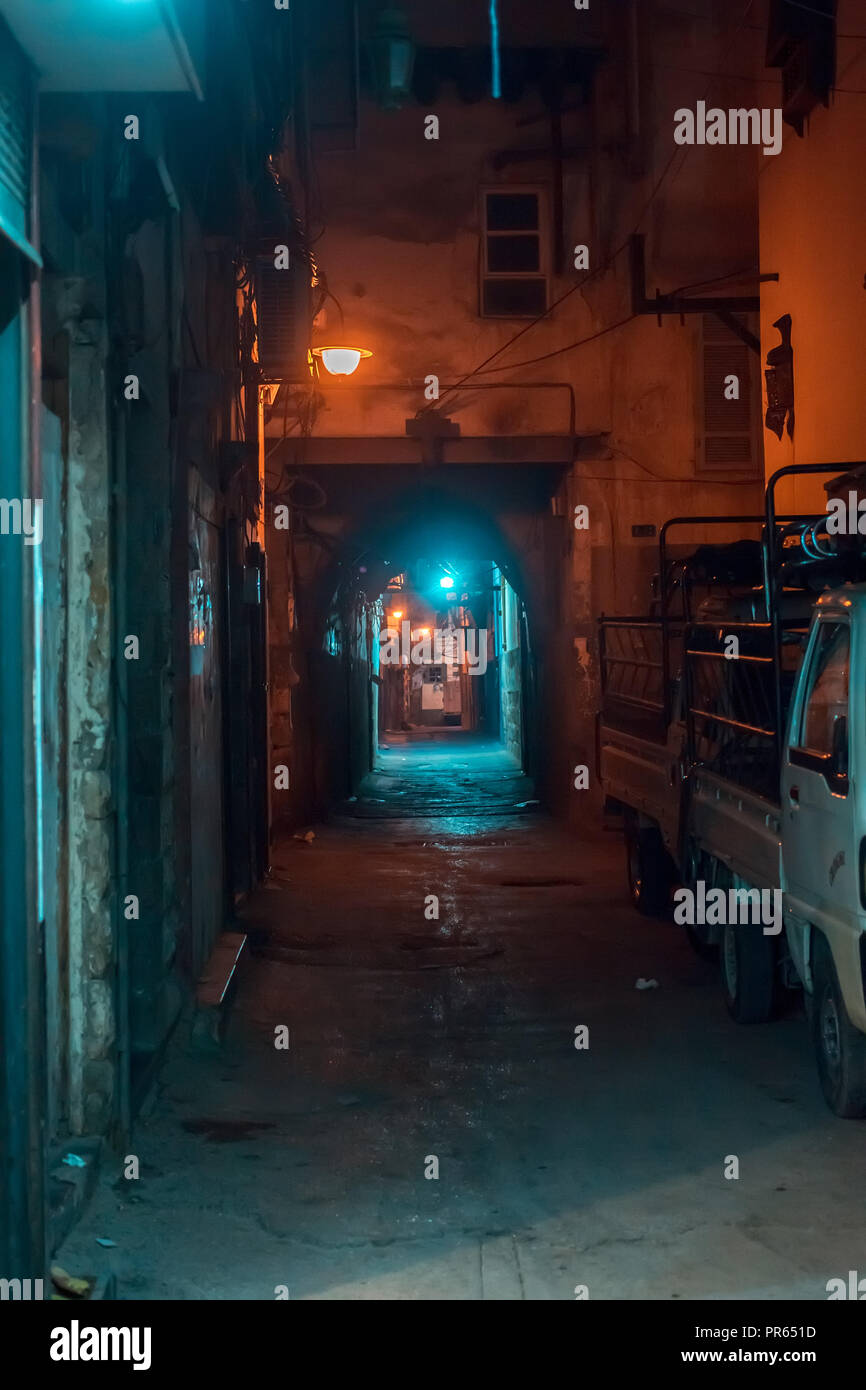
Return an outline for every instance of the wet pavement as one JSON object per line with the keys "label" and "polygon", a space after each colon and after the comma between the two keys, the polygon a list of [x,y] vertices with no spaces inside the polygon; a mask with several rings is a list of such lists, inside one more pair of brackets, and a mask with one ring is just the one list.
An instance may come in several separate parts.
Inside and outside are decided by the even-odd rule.
{"label": "wet pavement", "polygon": [[[738,1028],[726,1018],[713,967],[695,957],[675,925],[636,917],[626,899],[619,835],[592,826],[577,836],[538,811],[532,789],[507,754],[458,734],[389,737],[376,772],[310,843],[291,839],[275,852],[272,877],[243,913],[251,948],[221,1054],[193,1054],[181,1029],[131,1148],[142,1164],[138,1181],[107,1171],[92,1205],[60,1255],[68,1271],[113,1268],[122,1298],[191,1299],[331,1299],[567,1299],[585,1285],[591,1298],[826,1298],[826,1280],[866,1266],[866,1212],[850,1198],[862,1181],[864,1127],[832,1117],[819,1096],[806,1026],[796,1012],[768,1026]],[[659,989],[636,990],[638,977],[657,979]],[[589,1047],[575,1047],[576,1029],[586,1028]],[[279,1029],[288,1029],[288,1049],[275,1047]]]}
{"label": "wet pavement", "polygon": [[352,817],[393,819],[399,817],[471,815],[483,816],[498,812],[509,813],[537,805],[531,784],[523,774],[516,759],[508,755],[499,745],[468,732],[437,729],[427,732],[389,733],[380,748],[375,769],[364,781],[357,797],[339,809]]}

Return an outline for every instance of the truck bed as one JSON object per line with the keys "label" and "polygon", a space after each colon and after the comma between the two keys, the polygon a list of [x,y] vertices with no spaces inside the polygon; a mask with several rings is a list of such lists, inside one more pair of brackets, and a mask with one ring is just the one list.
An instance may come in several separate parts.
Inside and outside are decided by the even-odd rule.
{"label": "truck bed", "polygon": [[675,856],[677,849],[679,814],[679,763],[676,751],[663,742],[641,736],[602,719],[599,729],[599,770],[604,791],[607,796],[641,813],[659,826],[666,847]]}
{"label": "truck bed", "polygon": [[780,888],[781,810],[779,804],[769,800],[703,768],[696,768],[692,775],[690,829],[698,847],[717,859],[751,886],[757,888]]}

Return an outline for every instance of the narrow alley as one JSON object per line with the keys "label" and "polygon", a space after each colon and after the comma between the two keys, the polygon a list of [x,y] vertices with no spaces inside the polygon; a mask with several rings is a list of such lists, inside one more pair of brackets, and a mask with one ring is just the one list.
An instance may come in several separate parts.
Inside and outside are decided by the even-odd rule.
{"label": "narrow alley", "polygon": [[314,1302],[574,1302],[580,1376],[594,1366],[656,1377],[688,1361],[811,1363],[824,1377],[863,1341],[853,1314],[826,1305],[866,1300],[866,529],[865,280],[866,0],[0,0],[0,1329],[60,1376],[77,1360],[244,1385],[264,1365],[294,1374],[287,1338],[316,1330]]}
{"label": "narrow alley", "polygon": [[[694,955],[675,925],[636,920],[624,894],[619,836],[602,832],[579,843],[537,809],[511,758],[456,734],[392,740],[354,803],[316,830],[312,844],[289,838],[275,849],[273,878],[243,912],[251,953],[221,1056],[174,1051],[138,1135],[141,1181],[106,1183],[59,1259],[66,1268],[93,1267],[95,1236],[117,1242],[101,1255],[127,1297],[141,1299],[268,1299],[285,1286],[291,1299],[573,1300],[579,1284],[595,1299],[815,1299],[836,1266],[855,1265],[866,1234],[866,1217],[845,1204],[863,1169],[859,1130],[827,1128],[805,1031],[795,1017],[764,1026],[757,1038],[731,1027],[717,996],[716,971]],[[726,1182],[720,1158],[740,1154],[742,1180]],[[273,1036],[288,1026],[291,1046],[277,1051]],[[438,919],[424,916],[429,894],[438,897]],[[575,1048],[575,1029],[589,1029],[587,1048]],[[658,989],[637,990],[640,977],[658,980]]]}

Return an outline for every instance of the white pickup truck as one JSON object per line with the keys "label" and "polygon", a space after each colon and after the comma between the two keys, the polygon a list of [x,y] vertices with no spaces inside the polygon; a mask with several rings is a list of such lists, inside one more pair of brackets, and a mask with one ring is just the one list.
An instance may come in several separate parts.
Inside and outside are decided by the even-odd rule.
{"label": "white pickup truck", "polygon": [[[823,1093],[831,1109],[841,1116],[866,1115],[866,702],[849,694],[866,691],[866,583],[839,583],[819,595],[787,588],[780,559],[792,529],[775,518],[772,495],[781,472],[768,486],[762,613],[743,615],[753,596],[703,602],[694,621],[604,619],[602,641],[605,696],[599,731],[599,766],[605,794],[623,808],[630,890],[640,911],[669,913],[673,897],[705,902],[711,889],[721,889],[718,899],[775,894],[781,910],[775,921],[735,910],[685,922],[693,944],[705,955],[718,949],[724,995],[730,1014],[743,1024],[770,1019],[785,987],[803,987]],[[817,546],[826,577],[855,576],[860,560],[849,550],[835,567],[811,531],[806,559]],[[800,467],[796,471],[842,471],[828,466]]]}

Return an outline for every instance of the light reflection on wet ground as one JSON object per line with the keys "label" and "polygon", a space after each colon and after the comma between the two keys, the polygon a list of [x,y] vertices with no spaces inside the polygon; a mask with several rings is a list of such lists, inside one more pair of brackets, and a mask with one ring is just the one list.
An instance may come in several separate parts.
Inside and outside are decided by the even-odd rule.
{"label": "light reflection on wet ground", "polygon": [[[133,1146],[143,1163],[141,1182],[105,1183],[60,1260],[67,1269],[95,1268],[94,1236],[109,1236],[118,1246],[107,1253],[125,1298],[272,1298],[276,1285],[288,1285],[292,1299],[573,1299],[576,1284],[589,1284],[592,1298],[823,1297],[827,1278],[861,1266],[866,1217],[849,1199],[862,1177],[862,1127],[831,1118],[819,1097],[806,1029],[799,1018],[738,1030],[724,1014],[713,969],[695,958],[674,925],[637,918],[625,898],[619,838],[590,827],[578,838],[532,807],[517,809],[533,793],[503,753],[454,738],[463,782],[450,778],[446,744],[394,745],[383,758],[404,758],[404,773],[376,771],[361,792],[375,800],[344,805],[310,845],[290,839],[274,853],[274,880],[256,895],[243,915],[251,950],[222,1055],[189,1055],[179,1034],[152,1110],[140,1122]],[[740,1155],[741,1181],[724,1181],[727,1154]],[[590,1029],[589,1051],[573,1047],[578,1024]],[[636,992],[637,976],[658,977],[660,990]],[[289,1051],[274,1048],[274,1029],[290,1028]],[[424,916],[430,894],[439,898],[439,919]],[[424,1177],[430,1157],[439,1159],[439,1180]]]}

